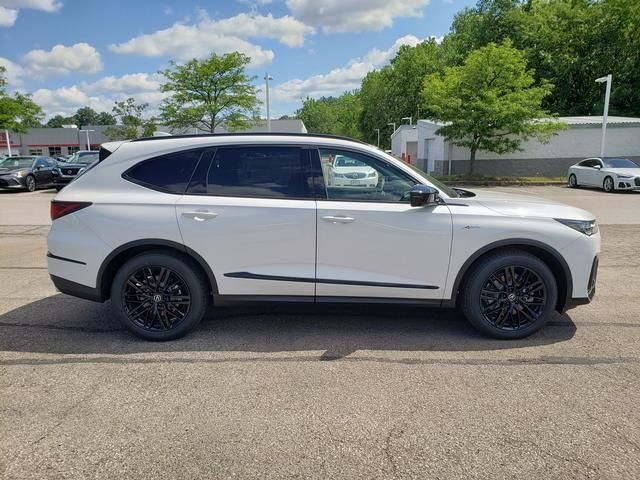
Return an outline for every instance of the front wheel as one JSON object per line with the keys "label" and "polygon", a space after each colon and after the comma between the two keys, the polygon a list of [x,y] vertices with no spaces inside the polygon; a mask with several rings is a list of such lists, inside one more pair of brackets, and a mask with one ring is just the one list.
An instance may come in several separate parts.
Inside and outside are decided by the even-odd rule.
{"label": "front wheel", "polygon": [[500,339],[515,339],[524,338],[542,328],[551,316],[557,302],[557,286],[555,278],[548,266],[540,259],[526,252],[514,250],[488,255],[473,266],[463,286],[461,304],[462,310],[468,320],[476,329],[485,334]]}
{"label": "front wheel", "polygon": [[111,295],[112,306],[123,325],[136,335],[148,340],[163,341],[180,338],[186,334],[200,322],[206,311],[208,300],[208,290],[206,282],[196,265],[189,259],[170,252],[152,252],[139,255],[126,262],[117,273],[112,284]]}
{"label": "front wheel", "polygon": [[615,190],[615,186],[612,177],[607,176],[604,181],[603,184],[603,188],[605,192],[609,193],[613,193]]}
{"label": "front wheel", "polygon": [[575,174],[571,174],[568,179],[568,186],[571,188],[577,188],[578,186],[577,179]]}
{"label": "front wheel", "polygon": [[28,175],[25,180],[25,184],[26,188],[29,192],[33,192],[36,190],[37,186],[35,178],[31,175]]}

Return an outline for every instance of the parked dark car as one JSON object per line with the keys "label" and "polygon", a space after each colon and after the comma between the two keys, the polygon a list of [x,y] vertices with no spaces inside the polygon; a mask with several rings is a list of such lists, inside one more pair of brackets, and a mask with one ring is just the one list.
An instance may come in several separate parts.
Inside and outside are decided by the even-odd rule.
{"label": "parked dark car", "polygon": [[57,182],[59,174],[56,160],[50,157],[36,156],[11,156],[0,161],[0,188],[34,191],[39,188],[49,188],[54,187]]}
{"label": "parked dark car", "polygon": [[60,161],[58,163],[58,173],[59,173],[55,187],[58,191],[60,190],[74,179],[98,159],[99,151],[81,151],[74,154],[64,162]]}

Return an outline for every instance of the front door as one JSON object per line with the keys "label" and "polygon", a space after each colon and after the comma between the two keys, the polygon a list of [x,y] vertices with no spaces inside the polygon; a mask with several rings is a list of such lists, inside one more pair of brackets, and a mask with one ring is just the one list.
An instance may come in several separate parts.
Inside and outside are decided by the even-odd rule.
{"label": "front door", "polygon": [[320,302],[325,297],[367,297],[436,300],[442,299],[448,267],[452,233],[451,213],[446,205],[410,207],[409,192],[416,182],[405,173],[381,159],[357,152],[319,149],[320,161],[329,167],[323,168],[326,190],[326,199],[318,199],[316,294]]}
{"label": "front door", "polygon": [[219,293],[223,295],[305,296],[312,300],[315,292],[316,202],[313,195],[309,154],[307,150],[298,147],[276,146],[257,146],[253,147],[221,147],[208,153],[209,157],[201,161],[185,195],[176,203],[176,212],[184,243],[204,259],[210,266],[215,276]]}

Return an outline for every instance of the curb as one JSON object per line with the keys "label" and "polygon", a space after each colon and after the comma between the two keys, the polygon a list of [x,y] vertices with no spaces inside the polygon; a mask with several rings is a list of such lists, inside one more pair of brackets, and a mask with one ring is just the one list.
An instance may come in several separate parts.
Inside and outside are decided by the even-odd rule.
{"label": "curb", "polygon": [[467,182],[461,181],[440,181],[446,185],[459,187],[466,186],[565,186],[566,182],[562,181],[550,182],[529,182],[507,181],[471,181]]}

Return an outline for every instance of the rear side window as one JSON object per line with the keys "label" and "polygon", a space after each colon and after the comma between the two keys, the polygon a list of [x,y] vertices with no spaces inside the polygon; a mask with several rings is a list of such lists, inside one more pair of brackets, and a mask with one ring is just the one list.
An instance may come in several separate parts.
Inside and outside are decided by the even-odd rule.
{"label": "rear side window", "polygon": [[313,198],[312,177],[309,155],[307,151],[296,147],[268,146],[270,147],[230,147],[217,149],[208,171],[206,191],[208,195],[217,196],[227,196],[273,198]]}
{"label": "rear side window", "polygon": [[126,172],[123,177],[128,180],[146,187],[169,193],[184,194],[192,175],[203,153],[203,149],[193,150],[178,152],[147,160],[137,164]]}

